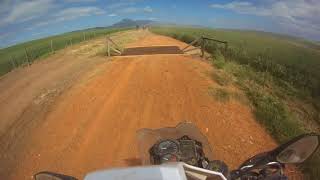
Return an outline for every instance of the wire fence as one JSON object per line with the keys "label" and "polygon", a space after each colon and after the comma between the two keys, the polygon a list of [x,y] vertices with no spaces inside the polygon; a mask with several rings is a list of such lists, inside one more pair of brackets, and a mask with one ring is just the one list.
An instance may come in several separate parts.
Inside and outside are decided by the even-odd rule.
{"label": "wire fence", "polygon": [[72,32],[60,35],[32,41],[24,43],[3,49],[0,49],[0,76],[1,76],[19,67],[24,66],[28,66],[37,60],[47,56],[54,53],[59,50],[72,46],[78,43],[86,41],[112,33],[120,31],[127,30],[127,29],[102,28],[98,29],[84,31],[80,31]]}

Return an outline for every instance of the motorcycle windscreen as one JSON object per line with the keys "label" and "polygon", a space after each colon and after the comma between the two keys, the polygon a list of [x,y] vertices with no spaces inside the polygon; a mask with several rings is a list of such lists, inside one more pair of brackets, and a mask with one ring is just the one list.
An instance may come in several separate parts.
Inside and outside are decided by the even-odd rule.
{"label": "motorcycle windscreen", "polygon": [[179,123],[176,127],[169,127],[158,129],[141,129],[137,131],[138,149],[142,165],[150,165],[150,156],[149,151],[152,146],[162,140],[165,140],[170,139],[175,140],[180,138],[185,135],[194,140],[198,141],[202,143],[203,149],[204,152],[206,157],[210,160],[214,159],[213,156],[212,150],[209,143],[207,139],[200,131],[196,126],[189,122],[181,122],[183,123]]}

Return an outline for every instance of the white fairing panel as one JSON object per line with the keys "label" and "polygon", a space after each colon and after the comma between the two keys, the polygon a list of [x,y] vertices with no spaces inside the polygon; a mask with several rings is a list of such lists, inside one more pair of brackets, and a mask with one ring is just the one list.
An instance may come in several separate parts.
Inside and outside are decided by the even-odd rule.
{"label": "white fairing panel", "polygon": [[186,174],[193,179],[200,179],[198,180],[206,179],[206,177],[214,177],[218,180],[227,180],[221,173],[207,170],[188,165],[180,162],[181,163],[171,163],[159,165],[149,166],[144,166],[127,168],[123,168],[107,170],[99,171],[88,174],[85,178],[85,180],[185,180],[189,179]]}
{"label": "white fairing panel", "polygon": [[107,170],[94,172],[89,174],[85,177],[85,180],[187,180],[183,167],[183,163],[176,163],[172,164],[168,164],[156,166],[146,166],[127,168],[123,168]]}

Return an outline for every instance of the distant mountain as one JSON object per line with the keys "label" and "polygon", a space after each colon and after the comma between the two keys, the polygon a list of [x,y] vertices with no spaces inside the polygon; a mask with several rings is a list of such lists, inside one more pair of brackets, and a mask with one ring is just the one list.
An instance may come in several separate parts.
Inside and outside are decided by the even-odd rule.
{"label": "distant mountain", "polygon": [[154,21],[148,20],[138,20],[126,19],[122,19],[121,21],[116,23],[111,26],[112,27],[116,28],[131,27],[137,26],[150,25],[154,23]]}

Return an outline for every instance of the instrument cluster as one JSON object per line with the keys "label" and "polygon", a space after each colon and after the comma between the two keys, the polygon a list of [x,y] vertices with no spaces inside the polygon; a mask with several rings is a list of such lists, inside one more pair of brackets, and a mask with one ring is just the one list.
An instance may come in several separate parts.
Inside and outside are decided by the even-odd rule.
{"label": "instrument cluster", "polygon": [[168,162],[177,162],[181,161],[194,166],[202,166],[202,161],[200,161],[205,159],[204,154],[202,148],[202,144],[199,142],[191,139],[187,136],[184,136],[176,140],[166,139],[168,140],[162,140],[155,144],[149,151],[151,159],[152,164],[160,164]]}

